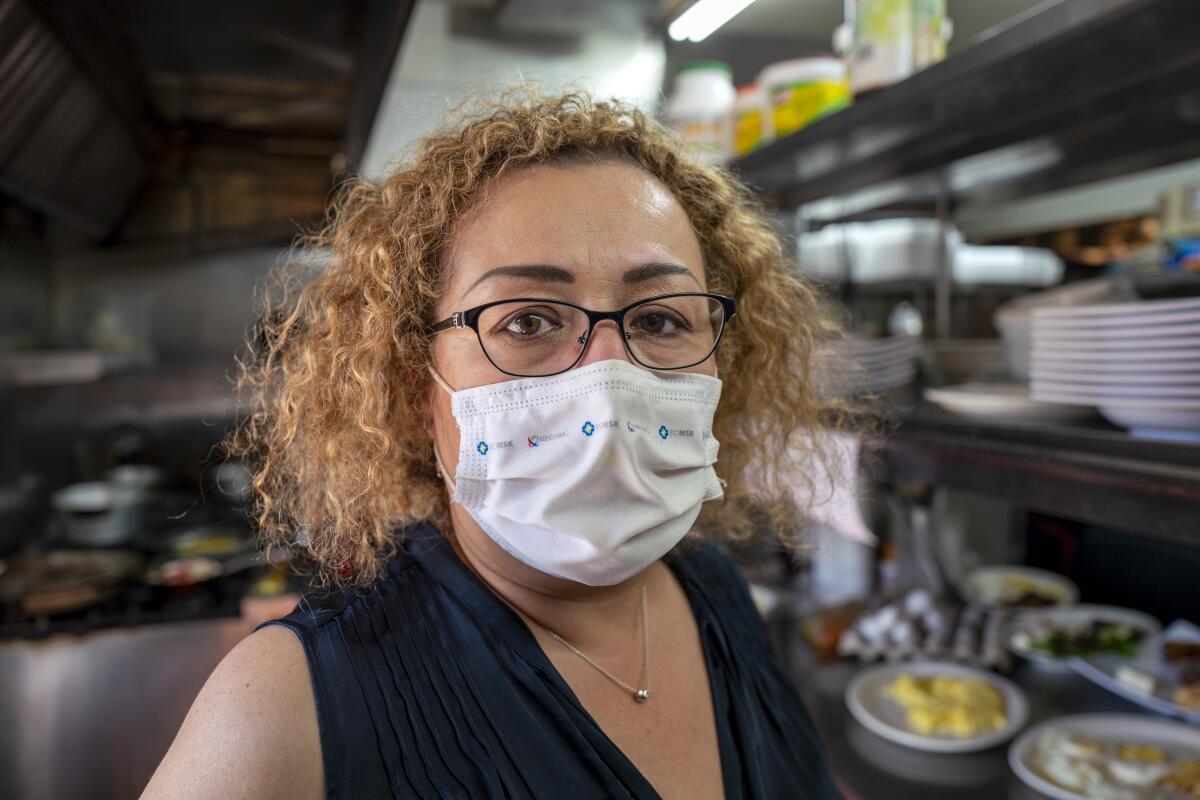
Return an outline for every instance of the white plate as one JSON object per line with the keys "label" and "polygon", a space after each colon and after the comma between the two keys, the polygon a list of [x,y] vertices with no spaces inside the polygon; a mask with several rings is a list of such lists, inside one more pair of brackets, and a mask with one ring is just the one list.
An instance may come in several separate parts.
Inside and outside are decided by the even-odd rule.
{"label": "white plate", "polygon": [[897,380],[911,381],[915,374],[914,370],[910,368],[901,368],[899,369],[874,372],[870,372],[865,375],[861,382],[866,383],[884,383],[893,382]]}
{"label": "white plate", "polygon": [[1107,344],[1110,340],[1170,339],[1185,339],[1196,340],[1200,335],[1200,324],[1185,323],[1176,325],[1140,325],[1117,328],[1097,327],[1068,329],[1056,328],[1048,328],[1037,325],[1033,328],[1032,336],[1034,342],[1052,343],[1061,341],[1070,342],[1084,342],[1100,340]]}
{"label": "white plate", "polygon": [[1194,385],[1200,388],[1200,369],[1194,371],[1165,369],[1158,371],[1121,367],[1110,367],[1100,366],[1094,370],[1088,371],[1078,367],[1074,369],[1058,369],[1048,368],[1035,370],[1032,375],[1033,381],[1060,382],[1094,384],[1098,386],[1124,386],[1128,385],[1155,386]]}
{"label": "white plate", "polygon": [[[1132,660],[1101,654],[1073,660],[1070,665],[1080,674],[1104,688],[1135,703],[1159,713],[1180,718],[1200,726],[1200,711],[1190,710],[1176,704],[1169,697],[1178,685],[1177,678],[1172,676],[1173,669],[1162,656],[1161,647],[1168,636],[1179,639],[1184,638],[1184,631],[1189,639],[1200,634],[1200,630],[1186,621],[1181,620],[1174,623],[1166,630],[1142,643],[1137,656]],[[1118,668],[1126,665],[1154,677],[1159,684],[1151,694],[1144,693],[1119,680],[1116,675]]]}
{"label": "white plate", "polygon": [[912,367],[917,363],[915,356],[905,356],[897,357],[889,356],[880,358],[856,356],[841,356],[841,362],[847,364],[854,365],[867,370],[879,370],[905,366]]}
{"label": "white plate", "polygon": [[[958,753],[980,750],[1000,744],[1009,739],[1024,725],[1028,717],[1028,704],[1022,691],[1009,681],[991,673],[949,662],[915,662],[911,663],[883,665],[868,669],[856,676],[847,687],[845,697],[850,712],[863,726],[882,737],[902,745],[929,752]],[[1004,697],[1007,721],[1003,728],[974,737],[962,738],[921,734],[909,729],[903,708],[883,694],[886,686],[903,673],[919,676],[944,675],[960,678],[978,678],[992,685]]]}
{"label": "white plate", "polygon": [[845,363],[852,364],[866,370],[879,370],[892,369],[900,367],[906,367],[911,369],[915,367],[915,357],[911,356],[897,357],[890,357],[883,358],[845,357]]}
{"label": "white plate", "polygon": [[919,337],[911,336],[896,336],[883,339],[866,339],[853,337],[843,343],[836,345],[838,349],[846,349],[855,354],[868,355],[876,355],[906,353],[914,353],[919,350],[921,341]]}
{"label": "white plate", "polygon": [[1053,382],[1034,378],[1032,385],[1032,391],[1039,396],[1043,394],[1066,394],[1090,397],[1095,403],[1108,399],[1138,402],[1142,400],[1175,399],[1200,402],[1200,385],[1194,386],[1183,385],[1169,386],[1157,386],[1144,384],[1108,385],[1085,382]]}
{"label": "white plate", "polygon": [[1048,720],[1027,730],[1010,747],[1008,753],[1009,764],[1020,780],[1032,788],[1058,800],[1086,800],[1085,796],[1058,785],[1043,777],[1035,762],[1036,748],[1041,736],[1050,731],[1060,731],[1103,741],[1116,741],[1162,747],[1171,751],[1190,752],[1200,758],[1200,730],[1183,724],[1140,714],[1082,714]]}
{"label": "white plate", "polygon": [[1126,430],[1132,437],[1179,443],[1200,444],[1200,430],[1191,430],[1133,426]]}
{"label": "white plate", "polygon": [[1004,605],[998,598],[1003,596],[1006,590],[1005,583],[1013,580],[1035,584],[1037,588],[1049,595],[1059,596],[1058,606],[1070,606],[1077,601],[1079,592],[1077,586],[1067,578],[1056,573],[1035,568],[1016,565],[996,565],[974,569],[966,576],[960,588],[964,596],[971,602],[987,606]]}
{"label": "white plate", "polygon": [[1006,421],[1037,422],[1054,422],[1075,419],[1092,414],[1091,408],[1075,408],[1052,403],[1039,402],[1031,398],[1029,388],[1021,384],[968,383],[957,386],[937,388],[927,388],[924,393],[926,399],[954,413],[966,416]]}
{"label": "white plate", "polygon": [[1037,319],[1036,325],[1039,330],[1052,331],[1092,330],[1097,328],[1118,329],[1134,326],[1193,324],[1200,324],[1200,308],[1163,313],[1128,315],[1109,315],[1093,318],[1060,318],[1050,317]]}
{"label": "white plate", "polygon": [[1034,368],[1047,368],[1066,365],[1109,368],[1129,366],[1163,369],[1177,367],[1192,370],[1200,366],[1200,349],[1187,349],[1173,350],[1169,349],[1115,352],[1095,352],[1084,345],[1077,348],[1037,352],[1031,351],[1032,361]]}
{"label": "white plate", "polygon": [[913,378],[913,374],[908,374],[897,377],[887,378],[873,378],[866,383],[866,391],[871,392],[880,392],[889,389],[896,389],[896,387],[912,383]]}
{"label": "white plate", "polygon": [[1159,438],[1186,441],[1195,441],[1200,433],[1200,406],[1182,409],[1163,408],[1121,404],[1106,401],[1098,408],[1103,416],[1113,423],[1130,429],[1131,433],[1148,438]]}
{"label": "white plate", "polygon": [[1159,633],[1161,626],[1156,619],[1149,615],[1132,609],[1113,606],[1083,604],[1063,607],[1021,610],[1009,621],[1003,637],[1005,645],[1012,653],[1028,660],[1041,668],[1062,672],[1070,671],[1072,658],[1058,658],[1037,650],[1019,647],[1012,640],[1016,634],[1040,623],[1064,625],[1082,625],[1095,620],[1129,625],[1141,629],[1144,633],[1144,640]]}
{"label": "white plate", "polygon": [[1152,352],[1160,350],[1200,349],[1200,333],[1193,335],[1185,335],[1165,337],[1141,338],[1094,336],[1075,338],[1044,338],[1035,336],[1032,341],[1032,351],[1035,358],[1040,355],[1044,357],[1056,354],[1090,353],[1094,355],[1135,351],[1144,352]]}
{"label": "white plate", "polygon": [[878,369],[848,368],[837,377],[843,381],[860,383],[880,379],[892,379],[898,377],[906,377],[910,379],[915,373],[915,367],[911,364],[901,364]]}
{"label": "white plate", "polygon": [[1101,304],[1061,307],[1045,307],[1032,309],[1034,320],[1054,319],[1059,320],[1112,317],[1151,316],[1193,311],[1200,308],[1200,298],[1183,298],[1185,299]]}
{"label": "white plate", "polygon": [[1200,412],[1200,401],[1167,399],[1113,398],[1098,399],[1076,392],[1067,393],[1034,391],[1032,396],[1040,402],[1103,406],[1104,408],[1152,411],[1153,410],[1165,411]]}
{"label": "white plate", "polygon": [[938,357],[932,360],[934,365],[943,369],[949,368],[962,370],[967,369],[974,369],[985,370],[997,366],[1003,366],[1007,364],[1007,360],[1001,357],[991,358],[972,358],[968,357],[960,359]]}
{"label": "white plate", "polygon": [[964,351],[993,350],[1004,348],[1004,343],[1000,337],[994,338],[983,338],[973,339],[961,338],[931,339],[928,343],[929,349],[938,353],[952,353],[952,351]]}

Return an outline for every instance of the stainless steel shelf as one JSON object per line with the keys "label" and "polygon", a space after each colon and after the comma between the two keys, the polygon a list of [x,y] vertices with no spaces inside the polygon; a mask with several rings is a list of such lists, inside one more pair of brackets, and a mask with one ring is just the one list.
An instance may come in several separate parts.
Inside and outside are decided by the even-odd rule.
{"label": "stainless steel shelf", "polygon": [[1031,510],[1200,545],[1200,446],[1134,438],[1120,430],[1102,424],[1053,427],[984,424],[958,418],[929,406],[922,406],[905,418],[897,430],[879,444],[884,462],[895,477],[990,494]]}
{"label": "stainless steel shelf", "polygon": [[902,198],[927,201],[945,190],[957,207],[1043,192],[1200,156],[1200,48],[1195,47],[1195,33],[1200,27],[1200,5],[1190,0],[1060,0],[932,67],[739,160],[734,166],[746,181],[781,206],[788,207],[828,198],[844,204],[844,212],[857,213]]}

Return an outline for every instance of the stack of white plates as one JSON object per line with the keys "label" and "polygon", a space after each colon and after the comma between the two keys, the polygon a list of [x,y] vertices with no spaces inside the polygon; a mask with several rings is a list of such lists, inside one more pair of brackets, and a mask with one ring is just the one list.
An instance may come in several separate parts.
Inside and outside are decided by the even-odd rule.
{"label": "stack of white plates", "polygon": [[1095,405],[1108,420],[1129,428],[1134,435],[1200,442],[1200,298],[1179,300],[1149,301],[1035,310],[1033,315],[1032,374],[1033,399],[1040,401]]}
{"label": "stack of white plates", "polygon": [[842,373],[839,389],[840,393],[881,392],[911,383],[915,374],[915,361],[920,349],[920,338],[915,336],[902,335],[876,339],[853,337],[837,348],[840,358],[847,367]]}
{"label": "stack of white plates", "polygon": [[944,383],[956,384],[970,381],[1006,378],[1008,374],[1008,366],[1003,343],[1000,339],[938,339],[928,343],[926,349],[926,362],[931,371]]}

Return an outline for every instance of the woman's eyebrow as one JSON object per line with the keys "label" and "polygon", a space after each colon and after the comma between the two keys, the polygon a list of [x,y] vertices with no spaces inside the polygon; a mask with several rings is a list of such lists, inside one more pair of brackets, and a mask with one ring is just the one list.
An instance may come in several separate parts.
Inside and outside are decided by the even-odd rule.
{"label": "woman's eyebrow", "polygon": [[510,265],[493,268],[487,271],[462,293],[460,299],[468,294],[481,283],[493,277],[515,277],[566,283],[575,283],[575,276],[563,268],[551,265]]}
{"label": "woman's eyebrow", "polygon": [[686,275],[699,285],[699,282],[688,268],[680,264],[652,262],[640,265],[625,272],[622,281],[627,284],[638,283],[658,277],[672,275]]}

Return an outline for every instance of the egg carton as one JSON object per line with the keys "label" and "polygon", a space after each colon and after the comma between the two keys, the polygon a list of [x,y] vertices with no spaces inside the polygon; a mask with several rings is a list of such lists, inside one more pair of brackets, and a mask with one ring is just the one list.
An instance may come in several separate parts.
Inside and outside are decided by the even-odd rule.
{"label": "egg carton", "polygon": [[877,661],[898,662],[916,660],[951,660],[974,666],[1005,671],[1011,669],[1011,657],[1001,641],[1006,610],[975,605],[957,609],[938,600],[927,589],[914,589],[892,602],[866,612],[841,635],[837,647],[837,654],[869,663]]}

